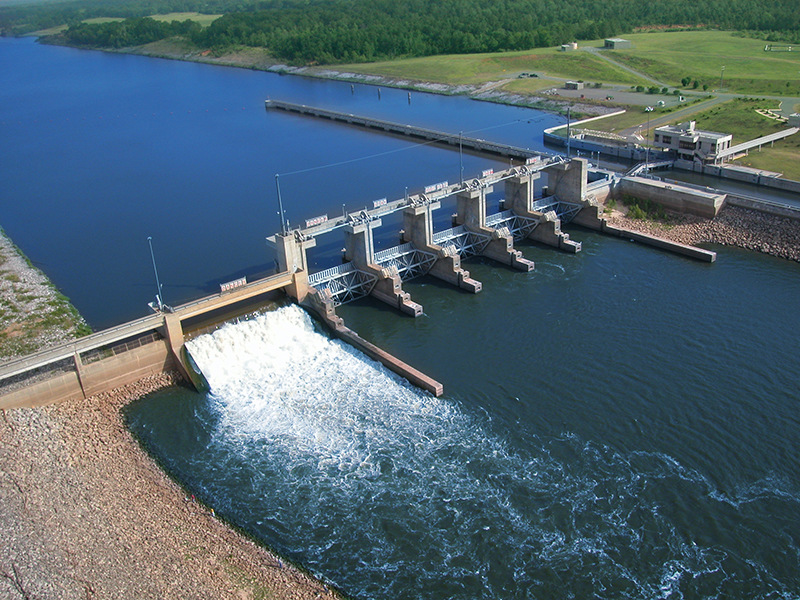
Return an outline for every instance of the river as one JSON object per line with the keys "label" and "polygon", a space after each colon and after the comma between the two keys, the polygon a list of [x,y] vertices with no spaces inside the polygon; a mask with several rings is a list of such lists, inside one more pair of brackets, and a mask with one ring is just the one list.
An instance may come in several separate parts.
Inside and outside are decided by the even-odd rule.
{"label": "river", "polygon": [[[352,349],[329,339],[298,308],[282,307],[191,341],[189,348],[213,387],[206,395],[175,388],[151,395],[127,409],[130,427],[170,473],[223,516],[356,598],[799,598],[800,588],[800,440],[798,351],[800,272],[796,263],[722,247],[716,264],[701,263],[577,229],[569,231],[584,247],[576,256],[525,243],[519,247],[537,268],[526,274],[476,259],[465,265],[485,287],[475,296],[426,278],[403,285],[426,312],[415,320],[366,299],[339,309],[350,328],[444,383],[445,395],[437,400],[405,384]],[[540,113],[447,97],[383,90],[379,100],[375,88],[136,57],[39,46],[25,40],[0,40],[1,99],[3,202],[0,221],[13,240],[58,283],[93,324],[114,323],[139,313],[155,291],[147,237],[152,234],[166,301],[188,298],[234,276],[271,268],[262,240],[277,228],[274,175],[279,174],[291,221],[331,212],[459,176],[459,153],[290,115],[264,114],[262,102],[266,95],[449,130],[536,148],[542,129],[557,119]],[[502,163],[465,154],[465,172],[472,174]],[[336,258],[335,240],[314,256],[322,264]],[[340,165],[293,175],[297,170],[336,163]]]}

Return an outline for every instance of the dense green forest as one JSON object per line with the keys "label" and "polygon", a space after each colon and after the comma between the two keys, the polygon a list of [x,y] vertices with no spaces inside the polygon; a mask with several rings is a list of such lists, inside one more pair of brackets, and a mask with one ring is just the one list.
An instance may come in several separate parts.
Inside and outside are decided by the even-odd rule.
{"label": "dense green forest", "polygon": [[[68,44],[97,47],[128,47],[174,36],[183,36],[202,48],[221,50],[238,45],[267,48],[274,57],[296,63],[320,63],[357,62],[426,55],[491,52],[553,46],[570,41],[602,38],[627,33],[639,26],[686,26],[744,30],[774,41],[800,42],[800,13],[796,0],[660,0],[654,3],[635,0],[399,0],[126,0],[77,0],[28,6],[15,6],[0,8],[0,27],[6,35],[62,24],[70,24],[63,36]],[[178,11],[194,11],[210,14],[225,14],[205,29],[190,22],[160,23],[145,16]],[[80,21],[99,16],[124,17],[126,21],[89,24]]]}

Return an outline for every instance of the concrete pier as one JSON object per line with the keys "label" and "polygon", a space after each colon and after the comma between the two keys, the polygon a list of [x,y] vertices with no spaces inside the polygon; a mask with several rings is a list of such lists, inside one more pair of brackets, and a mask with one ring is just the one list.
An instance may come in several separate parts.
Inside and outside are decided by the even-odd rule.
{"label": "concrete pier", "polygon": [[491,237],[491,239],[481,254],[500,263],[509,265],[516,269],[524,271],[530,271],[534,269],[534,263],[522,257],[522,253],[513,247],[513,237],[507,229],[494,229],[486,227],[486,194],[494,191],[491,186],[477,185],[459,192],[457,196],[457,203],[456,224],[465,226],[468,230]]}
{"label": "concrete pier", "polygon": [[372,296],[390,305],[394,306],[404,313],[416,317],[422,314],[422,306],[412,301],[409,293],[402,291],[402,282],[396,269],[384,268],[374,263],[374,255],[373,230],[381,225],[381,219],[366,222],[350,225],[345,228],[345,260],[353,262],[358,269],[372,275],[376,276],[378,280],[371,292]]}
{"label": "concrete pier", "polygon": [[545,153],[532,151],[528,149],[455,134],[447,133],[409,125],[303,105],[275,100],[265,100],[265,106],[267,110],[279,110],[326,119],[394,134],[412,137],[422,140],[436,142],[455,147],[512,158],[522,161],[535,156],[552,156]]}
{"label": "concrete pier", "polygon": [[433,242],[433,222],[432,211],[441,207],[440,201],[425,205],[408,207],[403,212],[404,221],[403,240],[412,243],[415,247],[435,254],[438,258],[428,273],[432,276],[473,293],[479,293],[482,289],[482,283],[471,278],[469,272],[461,267],[461,258],[453,246],[442,247]]}
{"label": "concrete pier", "polygon": [[[561,222],[553,212],[543,213],[534,209],[534,182],[541,177],[541,173],[537,171],[517,175],[506,180],[505,207],[510,209],[516,214],[528,218],[538,220],[538,224],[528,236],[532,240],[552,246],[573,253],[580,251],[581,244],[570,240],[568,234],[561,231]],[[565,190],[570,197],[580,194],[580,189],[575,193],[571,190]],[[559,173],[560,165],[550,170],[548,174],[554,170]]]}

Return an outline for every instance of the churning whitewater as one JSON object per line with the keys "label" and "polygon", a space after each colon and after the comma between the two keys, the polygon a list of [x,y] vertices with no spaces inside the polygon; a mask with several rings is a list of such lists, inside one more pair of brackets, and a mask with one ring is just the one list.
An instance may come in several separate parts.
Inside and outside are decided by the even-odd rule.
{"label": "churning whitewater", "polygon": [[[708,499],[714,491],[701,476],[683,468],[668,456],[642,453],[623,456],[568,435],[539,443],[528,455],[511,451],[478,416],[467,415],[457,404],[422,393],[355,350],[316,331],[311,319],[300,309],[291,305],[224,328],[186,344],[210,384],[209,441],[215,473],[203,486],[220,511],[357,598],[420,598],[435,590],[437,598],[520,598],[559,593],[565,589],[615,590],[614,597],[651,598],[714,595],[731,583],[725,566],[741,569],[724,550],[704,546],[687,537],[652,498],[664,493]],[[749,564],[747,578],[765,576],[761,565]],[[202,451],[196,460],[207,461]]]}

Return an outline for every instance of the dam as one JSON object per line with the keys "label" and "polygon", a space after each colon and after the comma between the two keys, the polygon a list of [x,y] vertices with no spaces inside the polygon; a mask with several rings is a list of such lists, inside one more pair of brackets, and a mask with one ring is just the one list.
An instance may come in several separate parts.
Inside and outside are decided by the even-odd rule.
{"label": "dam", "polygon": [[[375,201],[372,206],[331,218],[325,215],[308,218],[303,226],[290,228],[282,216],[281,231],[267,238],[267,244],[276,252],[276,274],[249,283],[244,279],[221,284],[219,293],[133,321],[53,349],[6,363],[0,369],[0,407],[33,406],[93,395],[158,372],[175,369],[199,386],[199,378],[186,354],[185,341],[198,326],[225,320],[228,310],[244,310],[280,292],[318,316],[334,334],[433,395],[443,394],[442,384],[358,336],[336,313],[336,307],[366,295],[415,318],[425,309],[403,290],[403,282],[428,275],[469,293],[478,294],[484,287],[462,265],[462,259],[480,256],[511,269],[528,272],[535,268],[513,244],[526,239],[571,254],[582,249],[561,227],[570,223],[713,263],[716,253],[609,226],[603,216],[601,202],[614,194],[627,193],[659,199],[678,210],[713,218],[726,196],[635,176],[624,176],[590,167],[586,159],[534,153],[509,146],[481,147],[482,140],[457,139],[459,143],[475,144],[472,149],[505,154],[522,163],[501,171],[488,170],[458,183],[438,182],[399,199]],[[312,273],[307,253],[322,235],[343,234],[343,264]],[[403,215],[399,245],[376,252],[373,236],[384,218],[395,213]],[[455,206],[450,229],[435,230],[433,214],[444,205]],[[422,130],[408,133],[454,144],[453,135]],[[497,188],[503,192],[499,212],[490,212],[487,197]],[[299,113],[349,122],[353,115],[326,114],[304,108]],[[386,130],[386,123],[371,120],[355,124]],[[267,107],[294,110],[293,105],[271,102]],[[548,185],[535,185],[545,173]]]}

